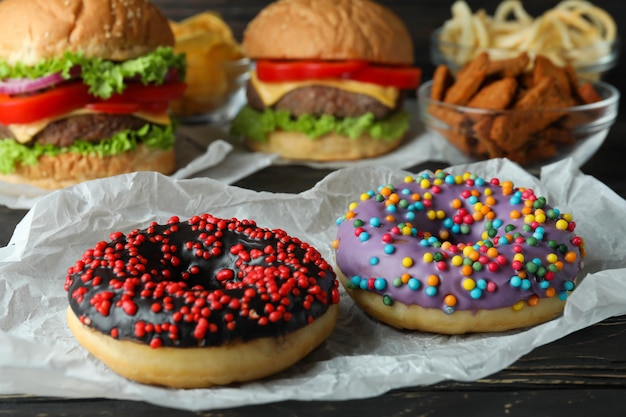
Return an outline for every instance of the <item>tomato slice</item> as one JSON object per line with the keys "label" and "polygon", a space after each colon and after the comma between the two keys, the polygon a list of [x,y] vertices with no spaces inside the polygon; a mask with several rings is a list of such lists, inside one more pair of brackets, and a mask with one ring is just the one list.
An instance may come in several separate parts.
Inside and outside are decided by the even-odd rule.
{"label": "tomato slice", "polygon": [[341,61],[327,61],[305,60],[291,61],[269,60],[258,60],[256,63],[256,72],[259,80],[266,82],[301,81],[314,79],[333,78],[340,77],[345,74],[353,72],[367,66],[367,62],[355,60]]}
{"label": "tomato slice", "polygon": [[144,85],[140,83],[129,83],[121,94],[115,94],[105,101],[118,101],[123,102],[134,101],[143,102],[166,101],[170,101],[179,98],[183,93],[186,87],[186,84],[181,82],[172,82],[159,85]]}
{"label": "tomato slice", "polygon": [[259,80],[266,82],[304,81],[316,79],[340,78],[404,89],[415,89],[421,81],[421,70],[415,67],[405,66],[387,66],[370,64],[364,61],[353,60],[345,61],[326,61],[304,60],[300,61],[258,60],[256,64],[256,70]]}
{"label": "tomato slice", "polygon": [[30,123],[44,118],[56,116],[73,110],[81,107],[93,100],[93,98],[88,92],[89,87],[81,83],[70,83],[72,84],[63,85],[37,94],[11,97],[6,95],[0,96],[0,123],[5,124],[21,124]]}
{"label": "tomato slice", "polygon": [[179,82],[173,82],[160,85],[144,85],[140,83],[129,83],[123,93],[114,95],[106,100],[99,99],[90,95],[88,91],[89,87],[79,82],[66,84],[32,95],[16,96],[0,95],[0,124],[23,124],[30,123],[43,119],[57,116],[79,108],[85,107],[95,111],[102,111],[107,113],[128,114],[138,111],[161,113],[167,109],[168,102],[181,96],[186,88],[186,84]]}
{"label": "tomato slice", "polygon": [[139,111],[141,108],[141,104],[137,102],[111,102],[103,101],[105,102],[90,103],[85,106],[89,110],[112,114],[130,114]]}
{"label": "tomato slice", "polygon": [[140,111],[151,113],[160,114],[166,112],[169,108],[169,101],[155,101],[153,102],[141,102],[141,106]]}
{"label": "tomato slice", "polygon": [[85,106],[89,110],[111,114],[130,114],[138,112],[143,112],[156,114],[160,114],[166,112],[169,106],[169,101],[139,102],[140,101],[132,102],[127,102],[111,101],[107,100],[102,102],[90,103]]}
{"label": "tomato slice", "polygon": [[400,89],[412,89],[417,88],[421,80],[421,72],[419,68],[413,67],[397,67],[370,65],[347,75],[347,78],[357,81],[399,88]]}

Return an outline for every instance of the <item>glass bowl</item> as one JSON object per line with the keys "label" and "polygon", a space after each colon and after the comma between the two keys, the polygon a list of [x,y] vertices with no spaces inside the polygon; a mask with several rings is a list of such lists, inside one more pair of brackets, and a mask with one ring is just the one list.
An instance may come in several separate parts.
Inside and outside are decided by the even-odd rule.
{"label": "glass bowl", "polygon": [[441,146],[445,158],[452,164],[464,163],[493,158],[507,158],[518,163],[531,172],[536,172],[544,165],[569,157],[573,158],[578,166],[582,165],[600,148],[617,116],[618,112],[620,93],[616,88],[602,81],[593,81],[592,84],[602,99],[594,103],[564,108],[517,110],[491,110],[455,105],[432,99],[431,94],[432,80],[423,84],[418,90],[418,105],[419,117],[429,131],[439,138],[443,138]]}
{"label": "glass bowl", "polygon": [[174,117],[183,123],[217,123],[230,121],[246,102],[245,87],[253,64],[247,57],[236,60],[227,60],[216,62],[208,66],[204,65],[197,71],[191,72],[188,65],[188,72],[186,81],[188,86],[182,98],[172,103],[171,112]]}
{"label": "glass bowl", "polygon": [[527,52],[531,58],[540,53],[550,58],[555,64],[562,66],[566,63],[571,63],[578,75],[582,78],[593,80],[602,79],[602,75],[617,65],[620,47],[618,38],[612,41],[599,42],[589,46],[570,48],[531,50],[509,49],[483,48],[440,40],[442,28],[438,28],[430,36],[430,58],[435,66],[442,64],[447,65],[455,74],[461,67],[484,51],[488,52],[491,59],[503,59],[516,57],[522,52]]}

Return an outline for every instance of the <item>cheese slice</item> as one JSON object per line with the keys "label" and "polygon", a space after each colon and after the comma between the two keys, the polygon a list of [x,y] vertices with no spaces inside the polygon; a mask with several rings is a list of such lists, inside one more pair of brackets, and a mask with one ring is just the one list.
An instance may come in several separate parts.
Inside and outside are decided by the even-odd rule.
{"label": "cheese slice", "polygon": [[[34,136],[40,132],[49,124],[57,120],[59,120],[73,116],[89,114],[95,114],[100,113],[88,109],[82,108],[54,117],[44,119],[34,122],[26,124],[10,124],[6,126],[13,135],[16,141],[20,143],[28,143]],[[155,124],[166,125],[172,124],[169,114],[167,112],[159,113],[154,113],[136,112],[131,115]]]}
{"label": "cheese slice", "polygon": [[256,71],[252,71],[250,77],[251,82],[264,104],[269,107],[273,105],[281,99],[286,94],[296,89],[312,85],[332,87],[353,93],[360,93],[374,98],[389,108],[393,108],[397,100],[399,93],[399,89],[392,87],[387,87],[374,84],[345,79],[338,79],[334,78],[299,81],[277,82],[264,82],[258,79]]}

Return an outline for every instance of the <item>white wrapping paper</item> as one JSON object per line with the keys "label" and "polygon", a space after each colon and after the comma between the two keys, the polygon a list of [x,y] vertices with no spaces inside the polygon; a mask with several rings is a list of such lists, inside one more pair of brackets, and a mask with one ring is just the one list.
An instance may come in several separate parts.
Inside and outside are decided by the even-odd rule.
{"label": "white wrapping paper", "polygon": [[585,238],[588,252],[582,282],[569,298],[563,317],[529,329],[498,334],[446,336],[398,331],[367,318],[342,291],[338,324],[326,342],[295,366],[267,379],[242,385],[207,389],[179,390],[147,386],[128,381],[109,370],[77,344],[63,320],[68,298],[63,288],[66,271],[85,249],[108,237],[111,231],[126,231],[177,215],[183,219],[206,212],[222,217],[252,218],[262,227],[279,227],[317,247],[327,259],[333,259],[330,243],[336,232],[335,220],[359,194],[380,184],[400,181],[406,173],[381,167],[344,169],[331,174],[312,189],[297,195],[255,192],[230,186],[208,178],[177,180],[154,173],[137,173],[85,183],[47,195],[34,205],[17,227],[8,246],[0,249],[0,394],[28,394],[69,397],[102,397],[137,400],[175,408],[195,410],[231,407],[287,400],[340,400],[375,396],[395,388],[435,383],[444,380],[473,381],[503,369],[531,350],[609,317],[626,313],[626,240],[626,223],[617,221],[626,209],[626,202],[600,182],[579,172],[570,159],[544,168],[541,181],[506,160],[493,160],[472,165],[451,167],[450,172],[461,173],[468,169],[482,176],[513,180],[518,185],[532,187],[554,205],[573,214],[577,224],[577,232]]}

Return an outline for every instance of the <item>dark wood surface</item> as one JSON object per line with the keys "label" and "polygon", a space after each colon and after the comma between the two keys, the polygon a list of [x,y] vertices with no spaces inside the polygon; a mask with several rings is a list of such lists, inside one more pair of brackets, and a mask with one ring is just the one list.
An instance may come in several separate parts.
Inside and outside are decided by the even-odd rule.
{"label": "dark wood surface", "polygon": [[[626,416],[626,316],[611,318],[532,351],[504,370],[474,382],[448,381],[433,385],[395,390],[376,398],[334,402],[304,402],[292,401],[224,410],[205,411],[196,413],[163,408],[140,402],[96,399],[73,400],[24,396],[0,396],[0,416],[152,416],[156,415],[179,416],[212,416],[229,417],[253,415],[258,417],[273,416],[462,416]],[[415,40],[416,64],[423,68],[426,80],[433,73],[428,54],[428,35],[449,16],[450,1],[389,0],[384,2],[404,19]],[[592,159],[582,167],[583,172],[594,176],[606,184],[622,197],[626,197],[626,175],[623,170],[626,151],[626,116],[622,105],[619,118],[603,146]],[[202,10],[211,9],[220,12],[239,39],[248,21],[269,1],[243,0],[154,0],[171,19],[180,19]],[[300,192],[312,186],[330,172],[298,166],[272,166],[240,181],[235,185],[256,190],[288,192]],[[26,214],[26,210],[12,210],[0,205],[0,245],[7,245],[15,226]],[[593,2],[607,10],[616,18],[619,28],[626,17],[626,2],[601,0]],[[624,91],[624,63],[608,74],[606,80]],[[535,15],[557,2],[534,0],[524,2],[527,9]],[[498,1],[469,1],[471,8],[484,7],[491,13]],[[446,164],[434,162],[428,168],[444,166]]]}

